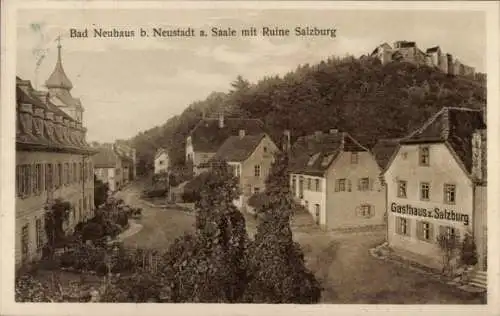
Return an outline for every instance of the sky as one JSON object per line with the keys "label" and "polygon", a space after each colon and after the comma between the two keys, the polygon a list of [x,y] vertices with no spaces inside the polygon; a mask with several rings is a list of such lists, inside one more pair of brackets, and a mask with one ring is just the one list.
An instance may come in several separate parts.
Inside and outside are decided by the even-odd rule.
{"label": "sky", "polygon": [[[190,9],[148,9],[109,10],[105,9],[67,10],[18,10],[17,23],[17,75],[32,82],[40,90],[54,68],[57,56],[56,37],[61,36],[63,68],[73,84],[72,95],[81,99],[85,111],[83,116],[88,141],[110,142],[135,136],[139,132],[163,124],[171,117],[181,113],[192,102],[205,99],[212,91],[228,92],[231,83],[239,74],[254,83],[264,76],[282,75],[305,63],[314,64],[331,56],[360,55],[370,53],[378,44],[400,40],[415,41],[422,50],[438,44],[443,51],[451,53],[464,63],[484,73],[486,61],[486,25],[484,13],[457,11],[343,11],[330,9],[318,10],[284,10]],[[258,30],[266,26],[293,29],[298,26],[336,29],[336,37],[250,37],[216,38],[212,37],[178,38],[70,38],[70,29],[88,29],[91,34],[93,28],[132,30],[159,28],[191,28],[208,30],[213,27],[241,29],[255,25]]]}

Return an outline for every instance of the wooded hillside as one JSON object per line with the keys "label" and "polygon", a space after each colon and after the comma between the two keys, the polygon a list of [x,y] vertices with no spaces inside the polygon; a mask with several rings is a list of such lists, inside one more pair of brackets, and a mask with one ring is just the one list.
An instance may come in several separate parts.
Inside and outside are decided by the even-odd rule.
{"label": "wooded hillside", "polygon": [[419,67],[409,63],[393,62],[383,66],[378,60],[367,57],[358,58],[346,57],[342,58],[332,58],[315,65],[302,65],[282,77],[276,76],[266,77],[253,84],[239,76],[231,85],[232,89],[226,93],[214,92],[204,100],[193,103],[180,115],[170,119],[163,125],[140,133],[131,140],[131,144],[137,149],[139,164],[138,172],[150,167],[157,147],[167,147],[175,165],[182,164],[184,160],[185,141],[189,132],[204,115],[213,116],[222,110],[229,116],[260,118],[271,133],[274,139],[279,140],[285,129],[291,130],[292,141],[302,135],[312,133],[317,130],[327,131],[332,128],[348,132],[367,146],[372,146],[378,138],[401,137],[420,125],[424,121],[444,106],[482,108],[486,106],[486,85],[478,82],[445,74],[426,66]]}

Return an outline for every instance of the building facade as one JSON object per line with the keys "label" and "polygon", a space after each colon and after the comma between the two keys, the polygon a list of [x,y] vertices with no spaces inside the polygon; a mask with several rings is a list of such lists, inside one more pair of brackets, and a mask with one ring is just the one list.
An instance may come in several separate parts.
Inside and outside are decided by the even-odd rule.
{"label": "building facade", "polygon": [[164,173],[168,171],[170,163],[169,162],[168,152],[165,149],[161,148],[156,152],[154,159],[154,174]]}
{"label": "building facade", "polygon": [[[73,99],[69,91],[72,86],[62,67],[61,58],[61,48],[59,45],[58,58],[55,70],[46,82],[49,92],[36,91],[28,80],[16,79],[16,209],[16,223],[15,258],[16,268],[40,258],[43,248],[47,242],[47,236],[45,232],[45,218],[58,200],[69,202],[71,206],[68,218],[64,225],[65,232],[70,232],[78,223],[93,217],[94,199],[93,165],[91,156],[95,153],[85,140],[86,130],[82,125],[81,104]],[[68,111],[74,107],[78,111]],[[55,98],[61,102],[54,103]],[[59,106],[62,101],[68,102]],[[79,107],[73,106],[79,103]]]}
{"label": "building facade", "polygon": [[385,195],[379,178],[380,168],[371,152],[352,138],[349,134],[332,130],[327,134],[319,133],[301,138],[295,143],[292,150],[291,168],[291,191],[297,201],[303,205],[315,219],[316,223],[325,229],[334,229],[378,225],[384,224],[385,205],[384,201]]}
{"label": "building facade", "polygon": [[204,165],[213,158],[218,150],[228,137],[233,136],[237,136],[240,130],[244,130],[247,135],[257,135],[265,132],[264,127],[261,121],[256,119],[245,119],[227,118],[221,113],[217,119],[210,118],[202,119],[193,129],[189,134],[186,140],[186,164],[192,166],[194,175],[198,175],[207,169],[200,166]]}
{"label": "building facade", "polygon": [[474,237],[478,249],[480,269],[485,269],[486,258],[486,141],[485,124],[482,111],[459,108],[444,108],[424,124],[421,128],[402,140],[383,173],[387,189],[388,239],[389,246],[397,251],[409,253],[417,261],[428,266],[438,268],[442,267],[442,254],[437,241],[438,236],[458,236],[461,241],[467,232]]}
{"label": "building facade", "polygon": [[104,144],[99,146],[97,153],[93,158],[94,167],[96,178],[104,183],[108,184],[108,187],[111,193],[115,192],[123,186],[125,182],[124,177],[125,171],[123,167],[122,160],[115,151],[113,144]]}

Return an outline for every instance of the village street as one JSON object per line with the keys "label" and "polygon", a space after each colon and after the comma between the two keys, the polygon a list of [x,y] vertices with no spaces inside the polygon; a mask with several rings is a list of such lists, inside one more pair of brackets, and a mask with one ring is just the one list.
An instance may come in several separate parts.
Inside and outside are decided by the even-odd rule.
{"label": "village street", "polygon": [[[307,265],[321,282],[324,288],[321,303],[356,303],[373,304],[377,303],[394,304],[448,304],[481,303],[481,298],[477,296],[440,283],[418,273],[377,259],[370,255],[369,249],[383,242],[385,232],[383,228],[372,230],[363,230],[347,232],[324,232],[315,226],[308,214],[298,214],[294,219],[292,225],[295,240],[302,245]],[[148,207],[140,198],[142,188],[140,183],[134,183],[118,193],[117,197],[124,199],[125,203],[143,208],[143,218],[137,221],[143,227],[140,231],[124,239],[125,246],[162,249],[166,249],[176,238],[184,233],[193,231],[194,215],[180,210]],[[252,216],[246,216],[248,233],[251,237],[255,233],[256,223]]]}

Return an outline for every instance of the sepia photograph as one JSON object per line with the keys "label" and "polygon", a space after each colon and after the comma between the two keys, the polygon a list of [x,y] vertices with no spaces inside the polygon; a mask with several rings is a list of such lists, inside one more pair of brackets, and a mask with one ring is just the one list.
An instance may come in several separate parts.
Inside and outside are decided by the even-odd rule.
{"label": "sepia photograph", "polygon": [[[12,152],[12,162],[2,159],[2,218],[9,231],[2,232],[2,248],[13,254],[2,265],[2,275],[9,274],[12,306],[28,303],[136,303],[259,304],[343,306],[372,305],[476,306],[483,312],[491,311],[491,289],[497,293],[498,280],[489,273],[488,260],[497,270],[498,244],[488,242],[489,230],[498,230],[496,212],[491,218],[491,180],[498,142],[488,129],[498,121],[489,110],[498,105],[498,89],[490,87],[493,79],[498,87],[498,69],[492,67],[490,51],[498,54],[498,25],[488,26],[499,18],[496,1],[473,9],[456,2],[421,9],[401,7],[336,7],[331,3],[312,5],[233,5],[135,6],[21,6],[12,10],[16,18],[10,18],[2,46],[12,57],[2,72],[2,132],[2,151]],[[59,308],[58,313],[73,311]]]}

